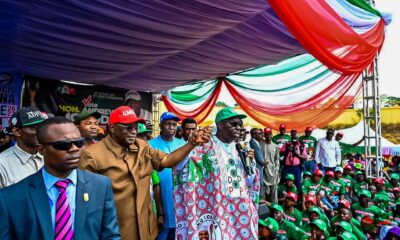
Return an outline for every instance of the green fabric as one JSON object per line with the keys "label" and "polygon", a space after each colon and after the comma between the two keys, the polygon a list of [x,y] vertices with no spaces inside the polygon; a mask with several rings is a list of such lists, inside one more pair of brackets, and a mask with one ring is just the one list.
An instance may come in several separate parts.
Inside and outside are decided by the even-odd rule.
{"label": "green fabric", "polygon": [[334,187],[333,194],[336,196],[341,195],[345,195],[346,191],[346,184],[340,179],[334,179],[332,180],[332,184]]}
{"label": "green fabric", "polygon": [[294,181],[295,178],[294,175],[289,173],[290,174],[286,174],[285,179],[288,179]]}
{"label": "green fabric", "polygon": [[280,225],[279,223],[279,229],[277,233],[277,235],[285,235],[290,239],[298,239],[304,236],[305,234],[305,233],[302,229],[298,227],[293,223],[289,221],[285,220],[284,219]]}
{"label": "green fabric", "polygon": [[278,187],[278,197],[281,198],[285,197],[288,192],[292,192],[298,194],[298,191],[295,185],[293,184],[290,188],[285,185],[287,184],[280,184]]}
{"label": "green fabric", "polygon": [[291,221],[292,222],[297,226],[301,226],[303,224],[302,221],[302,215],[300,211],[296,208],[293,209],[295,210],[289,213],[286,209],[284,211],[287,218],[287,220]]}
{"label": "green fabric", "polygon": [[281,135],[282,134],[278,134],[274,136],[273,135],[272,141],[276,144],[280,146],[281,146],[292,139],[291,138],[289,135],[285,134]]}
{"label": "green fabric", "polygon": [[372,205],[367,208],[363,208],[359,203],[356,203],[352,205],[352,208],[355,214],[355,217],[360,223],[364,216],[368,216],[371,218],[375,219],[375,218],[379,221],[383,220],[388,219],[389,216],[388,213],[378,207],[374,205]]}
{"label": "green fabric", "polygon": [[266,218],[268,219],[262,220],[260,218],[259,223],[260,225],[261,223],[261,225],[266,227],[272,231],[273,232],[277,232],[279,230],[279,226],[278,222],[274,219],[270,217]]}
{"label": "green fabric", "polygon": [[364,196],[365,196],[369,198],[371,198],[371,192],[369,190],[363,189],[361,191],[357,192],[359,197]]}
{"label": "green fabric", "polygon": [[278,211],[282,213],[283,215],[284,213],[282,206],[279,206],[281,205],[274,203],[276,204],[272,204],[270,208],[271,208],[271,211],[273,209]]}
{"label": "green fabric", "polygon": [[304,144],[306,147],[307,151],[307,155],[309,156],[313,156],[314,154],[317,142],[317,139],[315,137],[311,136],[307,137],[304,135],[299,138],[300,143]]}
{"label": "green fabric", "polygon": [[368,183],[364,181],[360,182],[359,182],[355,180],[353,182],[353,190],[355,194],[357,194],[361,192],[361,190],[367,190],[368,188]]}
{"label": "green fabric", "polygon": [[307,195],[308,194],[317,195],[318,192],[321,186],[321,184],[322,180],[319,181],[321,182],[315,183],[311,180],[313,179],[306,179],[304,182],[303,180],[302,189],[303,194]]}
{"label": "green fabric", "polygon": [[385,189],[390,191],[394,190],[392,189],[399,186],[394,186],[391,182],[387,182],[386,184],[385,182]]}
{"label": "green fabric", "polygon": [[314,63],[316,60],[312,55],[308,54],[304,54],[287,59],[286,59],[274,65],[265,65],[241,72],[235,73],[235,75],[251,77],[261,77],[274,75],[281,74],[294,69],[306,66],[307,65]]}
{"label": "green fabric", "polygon": [[377,206],[381,208],[381,209],[388,210],[389,206],[390,199],[387,192],[385,191],[380,191],[376,193],[373,200]]}
{"label": "green fabric", "polygon": [[[338,223],[341,221],[342,221],[340,217],[338,215],[334,216],[331,220],[332,227],[333,227]],[[355,227],[360,229],[361,227],[361,225],[359,221],[358,221],[354,218],[351,219],[351,224],[353,228]]]}
{"label": "green fabric", "polygon": [[224,120],[231,118],[236,117],[240,119],[248,118],[247,117],[247,116],[243,114],[240,114],[234,111],[234,109],[230,107],[228,107],[221,109],[217,114],[215,120],[215,122],[216,124]]}
{"label": "green fabric", "polygon": [[399,180],[400,177],[399,174],[395,173],[391,173],[393,174],[390,174],[390,178],[395,180]]}
{"label": "green fabric", "polygon": [[333,185],[332,181],[327,182],[324,180],[322,180],[321,183],[321,189],[325,191],[325,196],[327,196],[327,197],[333,194],[334,190],[335,190],[335,186]]}
{"label": "green fabric", "polygon": [[160,182],[160,178],[159,180],[158,174],[156,170],[153,170],[151,177],[153,184],[154,185],[158,185]]}
{"label": "green fabric", "polygon": [[[322,79],[331,74],[330,70],[325,70],[309,78],[305,79],[305,80],[286,87],[273,89],[265,88],[259,86],[261,85],[254,85],[250,84],[247,82],[234,80],[233,78],[228,76],[227,78],[231,84],[244,90],[258,92],[266,93],[270,93],[286,91],[295,89],[311,83],[318,80]],[[263,76],[261,77],[271,76],[267,74]]]}
{"label": "green fabric", "polygon": [[146,125],[142,123],[138,123],[138,133],[142,133],[151,132],[150,130],[147,130]]}
{"label": "green fabric", "polygon": [[212,93],[215,89],[218,83],[218,79],[217,81],[216,79],[211,81],[199,83],[190,84],[182,86],[177,87],[170,91],[169,94],[169,98],[175,103],[187,105],[190,105],[198,103],[208,98]]}
{"label": "green fabric", "polygon": [[380,12],[375,9],[368,3],[364,0],[346,0],[350,3],[371,13],[377,16],[381,17],[381,16]]}
{"label": "green fabric", "polygon": [[345,231],[352,232],[352,228],[351,224],[345,221],[340,221],[337,226],[338,226],[345,230]]}

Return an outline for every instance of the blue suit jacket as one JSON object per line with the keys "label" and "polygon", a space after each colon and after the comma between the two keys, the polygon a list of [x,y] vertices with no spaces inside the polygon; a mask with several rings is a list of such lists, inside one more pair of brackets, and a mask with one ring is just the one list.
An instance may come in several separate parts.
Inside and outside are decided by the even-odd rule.
{"label": "blue suit jacket", "polygon": [[259,166],[264,167],[264,163],[263,165],[265,158],[264,160],[263,152],[261,148],[257,142],[254,138],[251,138],[249,142],[250,148],[254,150],[254,157],[256,161],[258,167]]}
{"label": "blue suit jacket", "polygon": [[[41,170],[16,184],[0,190],[0,239],[35,240],[39,239],[48,240],[54,240],[54,235],[51,220],[49,201]],[[112,189],[110,180],[106,177],[77,169],[76,203],[74,233],[74,240],[89,239],[120,239],[119,226],[117,220]],[[83,196],[86,192],[89,196],[89,200],[85,202]]]}

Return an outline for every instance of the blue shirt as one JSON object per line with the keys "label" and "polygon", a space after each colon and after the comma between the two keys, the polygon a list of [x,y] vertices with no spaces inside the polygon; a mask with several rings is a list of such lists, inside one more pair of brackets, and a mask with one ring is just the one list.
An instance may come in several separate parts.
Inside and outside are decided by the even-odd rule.
{"label": "blue shirt", "polygon": [[[176,224],[174,210],[173,185],[172,168],[166,168],[159,172],[158,173],[160,181],[160,186],[162,199],[162,203],[164,212],[164,228],[175,228]],[[175,138],[171,141],[167,141],[163,140],[161,136],[158,136],[148,142],[151,147],[167,153],[170,153],[181,147],[187,143],[184,140]]]}
{"label": "blue shirt", "polygon": [[[56,182],[60,180],[60,178],[54,176],[47,172],[43,166],[42,173],[48,197],[50,208],[51,217],[53,229],[54,231],[55,227],[56,204],[59,193],[58,189],[55,185]],[[75,210],[76,189],[77,177],[77,171],[74,169],[66,179],[70,179],[71,183],[67,187],[66,192],[69,205],[71,211],[72,223],[72,227],[74,230]]]}

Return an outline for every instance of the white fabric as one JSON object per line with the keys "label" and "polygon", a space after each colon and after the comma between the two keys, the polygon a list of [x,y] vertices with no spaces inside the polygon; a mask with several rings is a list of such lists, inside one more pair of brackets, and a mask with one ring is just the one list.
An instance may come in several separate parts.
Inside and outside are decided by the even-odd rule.
{"label": "white fabric", "polygon": [[339,144],[336,140],[332,139],[333,140],[329,141],[325,138],[320,138],[317,143],[315,155],[315,159],[317,163],[321,163],[323,167],[335,167],[339,165],[340,165],[341,157],[341,153]]}

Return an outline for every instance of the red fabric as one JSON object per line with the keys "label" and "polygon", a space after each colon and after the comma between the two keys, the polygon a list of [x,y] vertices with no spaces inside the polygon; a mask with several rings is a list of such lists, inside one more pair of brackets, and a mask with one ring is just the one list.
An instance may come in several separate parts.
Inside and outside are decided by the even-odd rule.
{"label": "red fabric", "polygon": [[297,1],[268,0],[274,11],[292,34],[303,46],[306,50],[320,61],[331,69],[346,74],[360,73],[369,66],[382,47],[384,39],[384,23],[383,19],[371,30],[363,34],[359,35],[324,1],[319,0]]}
{"label": "red fabric", "polygon": [[176,115],[182,119],[187,118],[194,118],[198,124],[204,121],[210,113],[214,107],[219,96],[221,89],[223,81],[219,81],[216,87],[212,93],[211,94],[209,98],[196,109],[188,111],[183,110],[178,107],[164,95],[163,94],[162,99],[168,111],[175,113]]}

